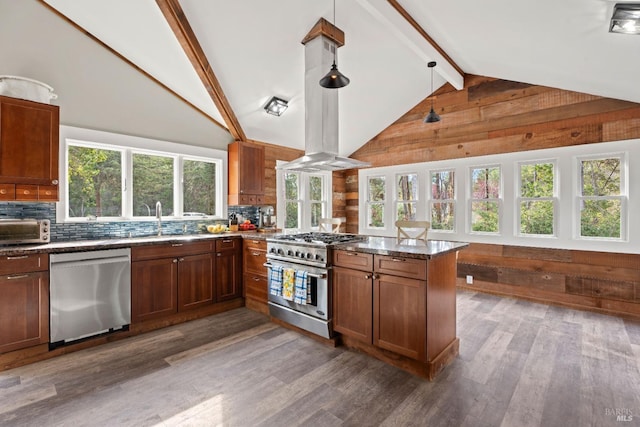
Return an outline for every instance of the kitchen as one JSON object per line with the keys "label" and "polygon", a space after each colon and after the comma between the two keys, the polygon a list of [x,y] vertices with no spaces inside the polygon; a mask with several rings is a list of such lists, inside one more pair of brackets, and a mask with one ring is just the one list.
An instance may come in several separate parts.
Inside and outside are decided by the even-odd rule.
{"label": "kitchen", "polygon": [[[544,419],[549,426],[555,420],[574,420],[581,425],[604,423],[615,421],[610,415],[618,410],[632,416],[639,406],[633,392],[638,374],[633,364],[606,368],[602,364],[632,360],[638,344],[637,323],[625,319],[638,316],[636,299],[638,282],[637,231],[630,221],[627,243],[621,242],[614,251],[599,242],[592,241],[555,244],[555,240],[547,239],[544,246],[527,245],[511,234],[497,240],[485,235],[479,237],[458,254],[458,335],[461,341],[460,355],[435,383],[424,383],[369,358],[359,358],[351,352],[327,349],[279,329],[274,329],[249,313],[244,315],[256,330],[256,334],[274,346],[285,345],[272,355],[286,357],[287,349],[298,356],[289,370],[266,366],[262,376],[256,368],[248,369],[251,359],[231,346],[235,324],[240,315],[222,313],[211,317],[211,322],[229,330],[229,336],[217,330],[211,339],[237,356],[236,364],[220,359],[220,364],[238,367],[229,375],[238,374],[238,383],[204,392],[202,383],[190,391],[187,386],[173,399],[181,399],[185,418],[201,411],[227,416],[221,422],[244,419],[236,411],[243,404],[241,395],[263,396],[265,404],[289,393],[305,390],[295,376],[310,380],[310,390],[316,388],[314,397],[327,398],[321,405],[313,406],[318,425],[323,420],[336,422],[336,417],[353,422],[369,411],[379,423],[392,412],[406,423],[431,424],[462,424],[484,415],[485,424],[500,424],[507,409],[509,417],[532,412],[530,421],[518,423],[508,417],[503,421],[509,425],[538,424]],[[535,148],[558,148],[562,145],[595,146],[599,143],[637,138],[635,123],[638,117],[638,106],[621,95],[607,98],[562,90],[498,79],[469,75],[464,77],[464,89],[444,86],[435,98],[435,107],[442,117],[442,122],[428,125],[421,122],[434,100],[425,97],[430,87],[424,61],[419,86],[423,88],[407,106],[382,123],[388,123],[363,140],[371,141],[361,148],[354,147],[352,157],[373,164],[373,169],[449,159],[461,150],[464,157],[485,156]],[[79,31],[40,2],[27,2],[18,9],[3,1],[3,16],[25,16],[41,20],[39,28],[56,27],[56,32],[45,32],[51,38],[59,32],[65,39],[39,50],[36,31],[19,28],[17,18],[2,26],[6,39],[24,36],[26,50],[32,58],[42,58],[42,63],[53,64],[69,56],[69,50],[80,52],[92,61],[83,62],[85,77],[72,78],[73,70],[62,68],[70,77],[60,78],[60,70],[33,76],[32,69],[16,67],[6,74],[27,75],[52,84],[59,95],[61,123],[74,128],[106,129],[112,134],[157,135],[151,143],[160,144],[157,140],[184,141],[187,122],[190,137],[197,141],[199,133],[205,135],[220,134],[226,145],[234,139],[200,114],[187,107],[175,107],[184,103]],[[332,173],[331,216],[346,218],[346,233],[372,234],[361,215],[365,212],[362,187],[375,175],[365,176],[366,169]],[[285,221],[277,194],[276,161],[293,161],[303,154],[302,148],[285,147],[272,138],[250,136],[256,145],[264,147],[264,204],[275,207],[278,221]],[[340,26],[343,4],[338,2],[337,22],[333,18],[330,4],[300,25],[293,52],[300,62],[304,56],[300,40],[321,15]],[[163,337],[156,330],[130,339],[141,339],[140,348],[152,349],[154,336],[169,349],[171,337],[187,336],[192,327],[188,322]],[[55,204],[3,203],[2,209],[11,217],[17,211],[33,210],[55,218]],[[151,219],[129,226],[117,223],[106,224],[104,228],[122,229],[120,237],[125,238],[143,228],[147,234],[155,231],[156,220]],[[288,114],[304,114],[304,108],[291,102],[288,110],[280,117],[271,117],[260,111],[259,119],[275,126],[290,127],[288,122],[266,122],[270,120],[288,120]],[[117,108],[107,108],[114,97],[126,99],[139,124],[137,129]],[[577,352],[588,354],[581,371],[573,365],[565,367],[566,379],[559,375],[563,367],[561,359]],[[357,394],[358,386],[367,389],[372,397],[390,396],[385,402],[394,408],[373,410],[372,403]],[[339,49],[340,69],[352,78],[351,88],[358,91],[358,84],[341,53],[349,48],[353,31],[345,31],[347,39],[343,48]],[[104,224],[88,222],[65,226],[61,232],[70,238]],[[310,349],[310,363],[320,365],[331,358],[337,362],[305,376],[302,355]],[[163,221],[165,234],[182,234],[181,221]],[[9,63],[24,64],[22,51],[11,56],[13,45],[2,49]],[[160,117],[171,117],[176,120],[156,120],[154,134],[143,128],[152,112]],[[167,362],[153,362],[146,368],[138,365],[140,387],[144,386],[144,374]],[[563,388],[583,377],[580,395],[565,393]],[[638,191],[630,185],[627,202],[632,216]],[[633,145],[612,148],[613,153],[629,152],[628,161],[634,162]],[[24,381],[24,388],[42,396],[52,392],[48,386],[29,389],[28,381]],[[563,311],[556,304],[597,311],[614,315],[593,314],[588,311]],[[340,385],[340,373],[347,374],[349,366],[353,367],[351,381]],[[599,392],[588,388],[589,379],[598,381],[605,391]],[[205,332],[200,330],[193,339],[206,348]],[[282,424],[296,407],[290,407],[289,412],[275,411],[263,419],[280,412]],[[511,363],[518,378],[509,377],[514,371],[503,371],[497,367]],[[249,371],[265,381],[251,385]],[[188,234],[194,232],[199,221],[188,221]],[[525,321],[508,310],[526,311]],[[304,80],[301,65],[295,78],[301,85]],[[506,161],[513,163],[527,162],[531,159],[517,157]],[[517,296],[522,299],[498,298],[490,293]],[[115,396],[112,388],[113,408],[124,401]],[[350,120],[340,113],[340,125],[347,126]],[[119,384],[118,378],[108,379],[104,375],[105,384]],[[532,375],[527,381],[518,379],[523,371]],[[224,384],[224,370],[213,374]],[[447,241],[442,232],[432,231],[432,235]],[[112,343],[123,349],[128,339]],[[620,389],[612,378],[618,378],[626,385]],[[75,104],[64,105],[73,96],[79,97]],[[555,157],[554,151],[538,158],[547,159]],[[75,79],[77,89],[63,82]],[[113,82],[109,85],[96,85],[97,80]],[[455,164],[455,172],[470,165]],[[526,300],[551,303],[555,305],[534,304]],[[537,334],[548,329],[555,331],[550,335]],[[433,390],[442,394],[442,400],[436,400]],[[619,347],[611,337],[622,337]],[[502,385],[497,384],[500,372],[504,375]],[[386,89],[381,88],[380,97],[386,99]],[[493,165],[503,160],[492,159],[486,163]],[[491,358],[492,352],[508,358]],[[523,141],[522,145],[514,148],[513,141]],[[191,22],[198,15],[186,13]],[[111,126],[107,128],[98,121],[98,117]],[[413,170],[399,170],[403,174],[411,175]],[[95,347],[88,354],[96,354],[101,347]],[[230,396],[230,389],[236,390],[240,395]],[[488,401],[483,392],[497,398]],[[189,12],[190,1],[181,5]],[[441,77],[436,74],[436,85],[440,86]],[[59,364],[65,363],[59,358],[50,361]],[[235,89],[223,85],[226,93]],[[304,126],[304,120],[298,120],[296,126]],[[266,424],[278,424],[275,417]],[[142,411],[139,420],[150,414]],[[421,405],[431,409],[421,413]],[[99,419],[110,412],[105,408]],[[80,357],[78,352],[64,356]],[[341,149],[348,142],[341,138]],[[417,174],[423,185],[426,178]],[[436,71],[445,67],[440,61]],[[63,120],[65,114],[76,118]],[[402,144],[397,135],[405,135]],[[70,391],[67,396],[81,396]],[[483,119],[477,112],[482,107]],[[360,98],[372,100],[361,93]],[[347,97],[342,89],[339,96]],[[60,376],[65,368],[59,366]],[[5,384],[12,384],[13,376]],[[444,169],[436,164],[435,170]],[[382,176],[388,171],[380,169]],[[127,91],[138,95],[128,96]],[[465,235],[460,241],[468,241]],[[285,409],[288,405],[276,406]]]}

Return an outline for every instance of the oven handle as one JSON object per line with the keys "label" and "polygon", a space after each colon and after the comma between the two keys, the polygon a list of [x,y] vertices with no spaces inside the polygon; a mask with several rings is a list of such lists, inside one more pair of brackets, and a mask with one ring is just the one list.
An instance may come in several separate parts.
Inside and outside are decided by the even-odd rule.
{"label": "oven handle", "polygon": [[[327,278],[327,274],[316,274],[308,272],[307,271],[307,276],[319,279],[325,279]],[[267,268],[272,268],[272,264],[268,263],[264,263],[263,266]]]}

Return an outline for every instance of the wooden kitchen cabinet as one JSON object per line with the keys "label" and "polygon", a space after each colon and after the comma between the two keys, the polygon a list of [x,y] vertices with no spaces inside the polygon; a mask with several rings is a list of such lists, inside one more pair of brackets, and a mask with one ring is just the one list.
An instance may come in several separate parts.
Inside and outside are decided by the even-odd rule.
{"label": "wooden kitchen cabinet", "polygon": [[0,353],[9,352],[49,342],[49,289],[48,254],[31,254],[29,255],[3,256],[0,260],[0,311]]}
{"label": "wooden kitchen cabinet", "polygon": [[0,96],[0,200],[39,201],[37,200],[54,201],[58,199],[59,106],[40,103],[8,97]]}
{"label": "wooden kitchen cabinet", "polygon": [[215,269],[215,297],[217,302],[238,298],[242,297],[242,238],[224,238],[216,240]]}
{"label": "wooden kitchen cabinet", "polygon": [[213,277],[213,242],[196,242],[152,245],[132,248],[132,323],[165,317],[179,312],[204,306],[214,302]]}
{"label": "wooden kitchen cabinet", "polygon": [[372,273],[353,269],[334,266],[333,271],[333,296],[334,300],[333,313],[334,330],[343,334],[367,343],[372,344],[373,322],[373,294]]}
{"label": "wooden kitchen cabinet", "polygon": [[267,277],[268,271],[264,265],[266,262],[266,240],[252,239],[245,239],[243,243],[243,291],[247,308],[267,314],[268,312],[268,281]]}
{"label": "wooden kitchen cabinet", "polygon": [[263,146],[248,142],[240,141],[236,141],[228,145],[228,205],[259,205],[264,203],[265,171],[265,150]]}

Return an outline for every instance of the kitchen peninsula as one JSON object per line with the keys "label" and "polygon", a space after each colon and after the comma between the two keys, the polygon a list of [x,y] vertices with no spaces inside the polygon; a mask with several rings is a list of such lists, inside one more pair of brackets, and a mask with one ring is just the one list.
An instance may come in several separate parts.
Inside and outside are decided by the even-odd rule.
{"label": "kitchen peninsula", "polygon": [[464,243],[445,241],[428,241],[382,237],[370,237],[366,240],[337,245],[333,253],[333,314],[334,330],[341,334],[340,340],[345,346],[357,349],[398,367],[431,380],[459,354],[459,340],[456,335],[456,266],[457,252],[469,245]]}

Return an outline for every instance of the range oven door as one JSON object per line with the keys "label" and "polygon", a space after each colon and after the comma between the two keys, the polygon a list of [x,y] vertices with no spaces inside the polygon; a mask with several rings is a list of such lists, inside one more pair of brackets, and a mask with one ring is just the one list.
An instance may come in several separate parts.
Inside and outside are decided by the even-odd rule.
{"label": "range oven door", "polygon": [[[329,270],[325,268],[320,268],[271,259],[267,259],[265,266],[269,269],[268,279],[269,291],[268,295],[270,314],[274,317],[326,338],[330,338],[332,334],[331,329],[331,324],[329,296]],[[308,284],[311,302],[305,304],[299,304],[286,300],[281,296],[272,295],[270,291],[271,287],[271,269],[274,265],[297,270],[305,270],[309,278]]]}

